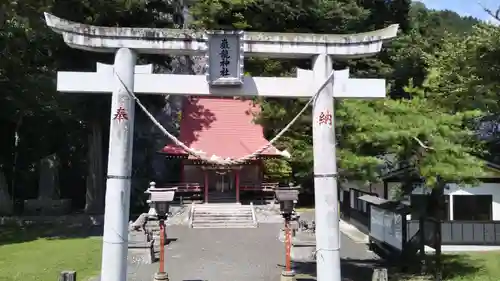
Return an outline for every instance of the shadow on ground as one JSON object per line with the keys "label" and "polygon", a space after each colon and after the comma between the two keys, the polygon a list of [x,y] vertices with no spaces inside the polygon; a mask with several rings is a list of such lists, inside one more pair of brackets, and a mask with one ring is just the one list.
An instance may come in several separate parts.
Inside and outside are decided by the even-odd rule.
{"label": "shadow on ground", "polygon": [[3,245],[28,242],[42,238],[45,239],[68,239],[83,238],[95,236],[102,236],[102,226],[96,226],[78,223],[70,224],[48,224],[8,225],[0,226],[0,246]]}
{"label": "shadow on ground", "polygon": [[[389,274],[389,278],[395,280],[405,280],[420,274],[420,269],[417,263],[407,267],[405,272],[402,271],[403,266],[394,264],[389,264],[382,260],[364,260],[343,258],[341,261],[341,272],[343,281],[366,281],[372,279],[373,270],[377,268],[388,268]],[[452,279],[458,277],[472,276],[482,269],[476,262],[464,255],[444,255],[442,258],[442,275],[444,280]],[[316,262],[294,262],[294,270],[297,275],[296,281],[312,281],[316,280]],[[434,257],[429,257],[427,269],[427,273],[431,274],[435,272],[434,264],[432,258]]]}
{"label": "shadow on ground", "polygon": [[[454,254],[456,255],[445,255],[442,257],[443,271],[443,276],[446,280],[446,278],[452,278],[458,276],[464,276],[473,275],[477,273],[481,269],[480,265],[476,264],[471,258],[464,255],[460,255]],[[433,270],[432,265],[430,270]]]}
{"label": "shadow on ground", "polygon": [[165,246],[166,244],[167,246],[174,242],[175,242],[179,239],[177,238],[167,238],[165,242]]}
{"label": "shadow on ground", "polygon": [[[374,268],[382,266],[382,262],[379,260],[364,260],[350,259],[343,258],[341,261],[341,273],[343,281],[364,281],[371,280],[372,274]],[[316,262],[294,262],[294,270],[297,275],[296,281],[311,281],[316,280]]]}
{"label": "shadow on ground", "polygon": [[[452,279],[458,277],[475,276],[484,266],[477,261],[464,254],[446,254],[441,256],[441,272],[444,280]],[[390,274],[402,280],[409,279],[409,277],[414,276],[421,275],[421,268],[420,261],[416,261],[407,266],[398,265],[394,263],[390,265]],[[426,255],[426,266],[425,275],[434,275],[436,272],[435,259],[434,255]]]}

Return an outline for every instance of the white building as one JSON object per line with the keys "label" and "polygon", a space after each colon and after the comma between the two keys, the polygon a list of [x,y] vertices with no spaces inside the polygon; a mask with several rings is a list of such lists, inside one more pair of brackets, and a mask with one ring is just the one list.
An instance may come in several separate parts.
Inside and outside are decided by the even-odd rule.
{"label": "white building", "polygon": [[[500,166],[490,163],[487,164],[488,173],[488,177],[479,179],[480,183],[474,186],[467,186],[463,187],[453,183],[447,184],[445,191],[446,215],[446,219],[450,221],[500,221]],[[343,190],[348,192],[341,192],[339,200],[343,201],[345,196],[349,196],[349,204],[352,208],[367,212],[367,203],[357,199],[360,195],[369,194],[373,195],[386,199],[391,199],[400,187],[401,181],[397,178],[405,171],[402,169],[389,173],[384,177],[382,182],[374,183],[366,183],[359,181],[352,181],[341,184]],[[423,198],[420,196],[426,193],[430,193],[430,189],[421,186],[414,189],[409,199],[414,204]],[[416,219],[410,215],[407,219]]]}

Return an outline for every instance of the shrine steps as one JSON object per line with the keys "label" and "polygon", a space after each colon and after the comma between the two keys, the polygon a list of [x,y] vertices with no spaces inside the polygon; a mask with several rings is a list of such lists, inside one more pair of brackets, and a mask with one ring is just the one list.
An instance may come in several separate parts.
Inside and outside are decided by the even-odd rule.
{"label": "shrine steps", "polygon": [[223,203],[219,204],[194,204],[191,214],[191,222],[190,224],[192,228],[256,228],[258,225],[255,216],[253,205],[243,205],[235,203]]}

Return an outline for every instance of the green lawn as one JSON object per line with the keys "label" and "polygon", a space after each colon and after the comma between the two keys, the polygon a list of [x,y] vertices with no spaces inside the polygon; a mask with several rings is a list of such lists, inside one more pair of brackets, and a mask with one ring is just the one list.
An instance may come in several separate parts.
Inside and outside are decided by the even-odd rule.
{"label": "green lawn", "polygon": [[58,237],[56,232],[48,228],[30,227],[26,228],[14,227],[2,227],[0,231],[0,281],[53,281],[58,280],[59,273],[64,270],[75,270],[79,281],[87,281],[90,277],[98,275],[100,265],[101,251],[101,239],[97,237],[73,238],[67,233]]}
{"label": "green lawn", "polygon": [[444,270],[445,275],[449,276],[448,280],[457,281],[496,281],[500,279],[500,251],[492,251],[490,252],[479,252],[464,254],[458,254],[445,259]]}
{"label": "green lawn", "polygon": [[[471,253],[449,254],[443,255],[443,280],[450,281],[496,281],[500,280],[500,251],[494,251],[490,252],[477,252]],[[343,264],[343,276],[347,279],[358,281],[366,281],[360,279],[358,275],[370,275],[372,270],[360,265],[356,266]],[[398,269],[389,269],[389,281],[431,281],[435,279],[431,276],[422,276],[398,273]],[[298,281],[313,281],[317,280],[315,276],[315,265],[310,265],[307,269],[303,270],[299,269],[296,277]],[[372,278],[364,278],[368,281]]]}
{"label": "green lawn", "polygon": [[463,269],[462,276],[453,273],[453,266],[445,268],[447,274],[451,275],[449,280],[458,281],[491,281],[500,279],[500,251],[495,251],[493,252],[480,252],[472,253],[464,255],[458,255],[455,261],[461,264]]}
{"label": "green lawn", "polygon": [[[491,251],[487,252],[479,252],[467,253],[447,254],[443,255],[443,280],[452,281],[495,281],[500,280],[500,251]],[[398,278],[398,280],[416,281],[425,280],[433,280],[430,276],[426,278],[414,276],[408,276],[405,278]]]}

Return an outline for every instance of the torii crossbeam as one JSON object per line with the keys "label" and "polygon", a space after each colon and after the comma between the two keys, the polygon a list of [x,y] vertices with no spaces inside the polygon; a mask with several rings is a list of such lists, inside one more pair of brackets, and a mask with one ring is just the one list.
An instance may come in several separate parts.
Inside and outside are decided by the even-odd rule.
{"label": "torii crossbeam", "polygon": [[[242,96],[251,97],[255,96],[285,98],[296,98],[311,97],[318,88],[310,83],[314,78],[313,70],[297,69],[297,77],[244,77],[243,87],[234,88],[210,87],[204,75],[160,74],[154,74],[144,71],[139,73],[136,65],[136,71],[134,77],[134,93],[143,94],[211,96]],[[108,65],[111,70],[105,73],[99,69],[95,72],[57,72],[57,91],[71,93],[112,93],[114,88],[112,65]],[[345,77],[344,81],[338,78],[334,84],[334,98],[380,98],[385,97],[385,79],[354,79]],[[103,65],[99,63],[98,68]]]}

